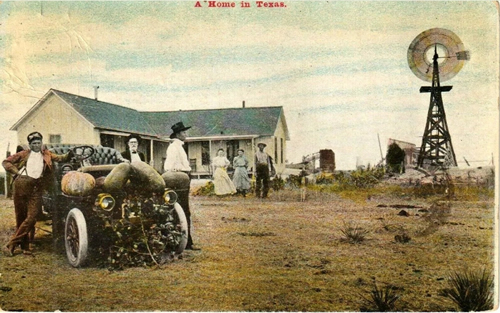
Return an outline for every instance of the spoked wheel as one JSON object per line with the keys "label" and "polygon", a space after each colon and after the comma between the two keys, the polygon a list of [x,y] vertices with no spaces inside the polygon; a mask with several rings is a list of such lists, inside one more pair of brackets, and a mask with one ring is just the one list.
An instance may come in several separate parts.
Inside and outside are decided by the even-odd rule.
{"label": "spoked wheel", "polygon": [[176,242],[178,242],[178,246],[176,247],[175,252],[177,254],[181,254],[184,250],[186,247],[188,239],[188,228],[187,219],[181,206],[177,203],[175,203],[174,206],[174,211],[175,215],[174,218],[176,223],[176,227],[178,232],[177,237],[178,235]]}
{"label": "spoked wheel", "polygon": [[73,208],[68,214],[66,219],[65,228],[65,248],[68,261],[73,267],[78,267],[82,266],[86,259],[88,255],[88,243],[87,226],[85,218],[82,212],[77,208]]}

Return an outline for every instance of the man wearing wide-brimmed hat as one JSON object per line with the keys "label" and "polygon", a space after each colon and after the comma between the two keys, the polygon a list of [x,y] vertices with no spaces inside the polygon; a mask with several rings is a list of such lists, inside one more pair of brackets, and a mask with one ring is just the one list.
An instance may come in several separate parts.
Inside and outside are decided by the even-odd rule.
{"label": "man wearing wide-brimmed hat", "polygon": [[[271,175],[274,175],[274,168],[273,163],[271,157],[263,150],[267,146],[264,142],[257,143],[258,150],[255,154],[256,183],[256,187],[255,191],[257,197],[267,198],[269,189],[270,173],[271,171]],[[262,193],[260,192],[262,188]]]}
{"label": "man wearing wide-brimmed hat", "polygon": [[44,148],[42,141],[43,137],[41,133],[37,132],[32,132],[27,137],[29,145],[29,149],[21,151],[6,158],[2,163],[4,169],[14,177],[14,193],[13,197],[15,209],[16,221],[16,231],[6,246],[3,250],[9,256],[13,256],[16,247],[20,245],[24,254],[32,254],[29,245],[30,238],[29,234],[33,231],[36,223],[36,218],[41,211],[42,207],[42,197],[43,189],[48,186],[52,173],[53,165],[52,161],[59,162],[67,161],[74,155],[71,151],[64,155],[57,155]]}
{"label": "man wearing wide-brimmed hat", "polygon": [[190,126],[188,127],[184,126],[183,122],[178,122],[171,127],[172,131],[173,131],[170,137],[172,140],[169,146],[168,146],[166,158],[164,165],[164,171],[179,171],[189,173],[191,169],[187,155],[183,147],[185,141],[187,137],[187,130],[191,128]]}
{"label": "man wearing wide-brimmed hat", "polygon": [[141,141],[141,137],[139,135],[135,134],[130,134],[127,139],[126,142],[127,146],[128,146],[126,151],[122,152],[121,154],[123,158],[129,160],[130,162],[134,162],[139,161],[146,162],[145,154],[137,150],[139,146]]}
{"label": "man wearing wide-brimmed hat", "polygon": [[[183,147],[185,141],[187,137],[187,130],[191,128],[191,126],[186,127],[182,122],[178,122],[171,127],[172,131],[170,137],[172,140],[167,149],[164,167],[165,172],[183,172],[190,178],[191,167],[190,166],[188,157]],[[189,205],[189,189],[178,191],[179,199],[179,203],[183,209],[184,213],[185,213],[188,225],[188,241],[186,247],[189,250],[199,250],[199,248],[194,248],[191,233],[191,215]]]}

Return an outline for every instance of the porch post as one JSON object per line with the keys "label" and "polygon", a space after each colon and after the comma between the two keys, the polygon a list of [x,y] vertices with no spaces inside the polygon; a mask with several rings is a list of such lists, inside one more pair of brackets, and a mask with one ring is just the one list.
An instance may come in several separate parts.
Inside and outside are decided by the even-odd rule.
{"label": "porch post", "polygon": [[212,175],[212,166],[211,162],[212,148],[212,141],[210,138],[209,143],[209,158],[208,171],[209,175]]}
{"label": "porch post", "polygon": [[153,145],[154,147],[153,140],[152,138],[150,141],[150,164],[154,169],[154,150]]}
{"label": "porch post", "polygon": [[255,138],[252,137],[252,141],[251,139],[252,145],[252,152],[251,161],[253,165],[252,166],[252,176],[254,179],[256,174],[255,163]]}

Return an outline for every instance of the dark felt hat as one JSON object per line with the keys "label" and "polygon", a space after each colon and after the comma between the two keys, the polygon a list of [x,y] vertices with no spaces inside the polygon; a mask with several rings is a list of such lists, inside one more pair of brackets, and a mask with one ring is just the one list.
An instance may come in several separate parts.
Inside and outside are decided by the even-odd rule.
{"label": "dark felt hat", "polygon": [[265,147],[268,145],[264,144],[266,143],[260,142],[256,145],[258,146],[263,145]]}
{"label": "dark felt hat", "polygon": [[137,139],[138,143],[140,144],[140,143],[142,139],[139,135],[135,134],[131,134],[127,137],[126,141],[127,145],[129,141],[134,138]]}
{"label": "dark felt hat", "polygon": [[41,140],[43,139],[43,137],[41,133],[37,131],[30,133],[27,137],[28,142],[31,143],[32,141],[36,139]]}
{"label": "dark felt hat", "polygon": [[183,122],[179,122],[175,124],[171,127],[171,128],[173,132],[170,136],[170,138],[174,138],[175,135],[182,131],[183,131],[187,130],[191,128],[191,126],[188,127],[184,126]]}

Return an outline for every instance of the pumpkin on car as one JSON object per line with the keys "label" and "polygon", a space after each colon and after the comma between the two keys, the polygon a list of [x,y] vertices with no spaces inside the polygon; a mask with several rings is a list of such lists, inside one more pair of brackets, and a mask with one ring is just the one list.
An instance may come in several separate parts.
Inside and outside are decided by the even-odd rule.
{"label": "pumpkin on car", "polygon": [[94,188],[96,184],[95,179],[92,175],[86,173],[74,171],[70,171],[63,176],[61,183],[61,188],[64,194],[72,196],[85,196],[89,194]]}

